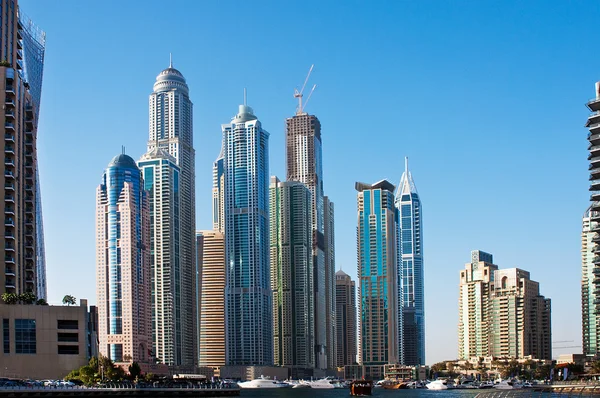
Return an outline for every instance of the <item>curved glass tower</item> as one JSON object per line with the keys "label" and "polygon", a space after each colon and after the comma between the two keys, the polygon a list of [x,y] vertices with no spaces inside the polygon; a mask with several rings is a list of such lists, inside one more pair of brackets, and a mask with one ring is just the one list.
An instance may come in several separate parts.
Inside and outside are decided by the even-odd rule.
{"label": "curved glass tower", "polygon": [[152,348],[149,300],[149,260],[148,256],[149,238],[148,228],[149,218],[147,202],[140,171],[133,159],[123,153],[113,158],[104,173],[101,185],[97,188],[96,209],[97,237],[96,241],[97,281],[97,297],[99,320],[99,352],[116,362],[129,361],[143,362],[147,360],[148,351]]}
{"label": "curved glass tower", "polygon": [[416,187],[408,167],[408,158],[405,158],[405,171],[402,176],[396,194],[395,205],[399,212],[398,269],[399,279],[402,285],[400,290],[399,307],[403,313],[398,315],[401,324],[399,340],[400,344],[400,359],[403,364],[410,365],[425,365],[424,299],[424,287],[422,241],[422,207]]}
{"label": "curved glass tower", "polygon": [[269,245],[269,193],[268,132],[263,129],[261,124],[249,106],[240,105],[238,114],[232,119],[231,123],[222,125],[225,148],[225,220],[226,282],[225,291],[226,365],[273,365],[273,343]]}
{"label": "curved glass tower", "polygon": [[171,64],[158,75],[149,99],[149,131],[148,152],[153,153],[157,147],[172,156],[180,170],[179,192],[180,198],[180,234],[174,231],[170,231],[180,249],[180,263],[181,273],[178,279],[181,286],[180,306],[174,325],[176,338],[173,343],[173,355],[158,357],[162,362],[171,365],[192,366],[197,361],[196,348],[197,329],[196,324],[196,292],[195,237],[195,152],[193,146],[193,126],[192,117],[193,105],[189,97],[189,89],[183,75]]}

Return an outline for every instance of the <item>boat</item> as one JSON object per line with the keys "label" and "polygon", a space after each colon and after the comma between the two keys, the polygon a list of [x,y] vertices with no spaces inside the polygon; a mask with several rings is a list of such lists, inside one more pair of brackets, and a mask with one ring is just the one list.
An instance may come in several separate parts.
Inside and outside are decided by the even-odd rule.
{"label": "boat", "polygon": [[371,396],[373,388],[373,382],[370,380],[354,380],[350,385],[350,395],[355,396]]}
{"label": "boat", "polygon": [[248,389],[255,388],[253,389],[270,388],[289,388],[292,386],[288,383],[276,380],[273,380],[267,377],[261,375],[261,377],[250,381],[242,382],[237,383],[239,387],[244,389]]}
{"label": "boat", "polygon": [[432,390],[445,390],[449,388],[448,383],[446,380],[436,380],[426,384],[426,388]]}
{"label": "boat", "polygon": [[482,381],[478,386],[479,389],[489,389],[494,388],[494,383],[490,381]]}
{"label": "boat", "polygon": [[496,389],[507,390],[514,389],[518,389],[522,387],[519,383],[511,380],[503,380],[493,386]]}
{"label": "boat", "polygon": [[327,378],[323,378],[325,379],[321,379],[313,381],[308,382],[308,384],[311,388],[318,389],[333,389],[335,388],[333,384],[331,383],[331,379]]}
{"label": "boat", "polygon": [[397,380],[386,380],[380,384],[385,389],[405,389],[409,388],[408,385],[410,383],[406,382]]}

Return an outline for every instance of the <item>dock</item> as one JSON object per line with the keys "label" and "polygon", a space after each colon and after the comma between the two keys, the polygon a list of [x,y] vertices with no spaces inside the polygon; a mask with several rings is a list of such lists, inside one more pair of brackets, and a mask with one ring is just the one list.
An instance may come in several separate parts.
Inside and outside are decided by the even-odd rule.
{"label": "dock", "polygon": [[240,395],[240,387],[197,388],[163,388],[159,387],[139,388],[100,388],[78,387],[0,387],[0,398],[9,397],[187,397],[231,397]]}

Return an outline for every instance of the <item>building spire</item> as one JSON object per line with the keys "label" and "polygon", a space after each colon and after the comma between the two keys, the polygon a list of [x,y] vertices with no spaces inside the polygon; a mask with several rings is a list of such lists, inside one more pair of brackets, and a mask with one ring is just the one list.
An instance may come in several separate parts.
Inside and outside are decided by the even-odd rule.
{"label": "building spire", "polygon": [[247,92],[246,88],[244,88],[243,101],[243,105],[246,106],[247,106]]}
{"label": "building spire", "polygon": [[168,54],[170,55],[170,61],[169,68],[173,68],[172,57],[172,53]]}
{"label": "building spire", "polygon": [[405,157],[405,172],[408,172],[408,157]]}

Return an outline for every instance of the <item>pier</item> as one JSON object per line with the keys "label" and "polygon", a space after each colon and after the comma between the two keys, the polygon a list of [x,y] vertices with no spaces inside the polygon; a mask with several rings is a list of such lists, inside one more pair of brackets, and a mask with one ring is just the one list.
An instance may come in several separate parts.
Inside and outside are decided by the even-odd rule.
{"label": "pier", "polygon": [[137,388],[133,387],[115,388],[64,387],[0,387],[0,398],[9,397],[187,397],[224,397],[239,396],[240,392],[239,387],[175,387],[171,388],[157,387],[151,387]]}

